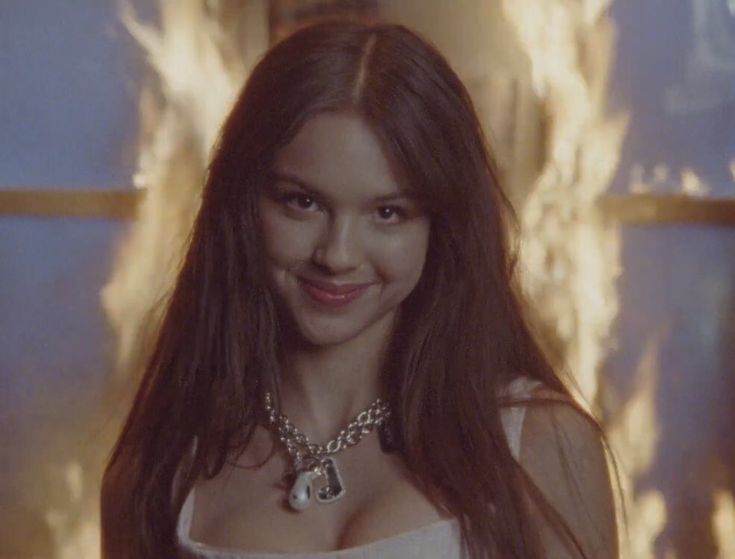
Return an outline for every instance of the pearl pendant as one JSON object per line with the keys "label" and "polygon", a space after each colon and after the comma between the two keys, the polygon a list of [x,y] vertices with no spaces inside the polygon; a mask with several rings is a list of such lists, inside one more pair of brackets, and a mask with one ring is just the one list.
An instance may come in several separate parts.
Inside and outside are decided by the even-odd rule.
{"label": "pearl pendant", "polygon": [[312,499],[312,483],[315,478],[320,477],[321,474],[312,470],[307,470],[299,472],[289,494],[288,500],[289,504],[294,510],[299,511],[304,510],[310,506]]}
{"label": "pearl pendant", "polygon": [[326,504],[333,502],[344,496],[345,489],[336,461],[332,458],[324,458],[321,463],[321,469],[309,469],[299,472],[289,494],[288,503],[295,511],[303,511],[311,505],[314,488],[314,481],[323,479],[324,483],[316,489],[316,498],[319,503]]}

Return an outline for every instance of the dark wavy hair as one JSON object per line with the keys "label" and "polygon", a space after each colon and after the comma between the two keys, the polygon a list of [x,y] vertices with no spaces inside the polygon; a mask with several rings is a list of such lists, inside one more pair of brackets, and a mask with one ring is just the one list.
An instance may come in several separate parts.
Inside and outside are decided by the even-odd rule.
{"label": "dark wavy hair", "polygon": [[[329,22],[302,29],[273,47],[256,66],[223,127],[208,173],[188,250],[167,307],[131,411],[108,464],[104,483],[113,490],[123,525],[103,538],[107,557],[126,556],[119,550],[127,546],[136,557],[172,557],[176,555],[176,518],[196,479],[217,476],[230,456],[246,447],[260,417],[264,391],[276,388],[284,343],[274,303],[265,279],[257,202],[277,153],[310,117],[326,111],[348,111],[363,118],[380,139],[387,155],[404,174],[417,199],[429,212],[431,227],[427,261],[417,286],[403,303],[381,374],[382,388],[392,407],[403,459],[429,499],[460,520],[463,539],[472,557],[532,558],[541,556],[523,495],[538,495],[510,451],[500,420],[502,388],[520,374],[536,379],[560,394],[569,395],[529,329],[514,286],[513,261],[508,232],[510,209],[467,90],[442,56],[423,39],[400,25]],[[197,448],[189,461],[194,439]]]}

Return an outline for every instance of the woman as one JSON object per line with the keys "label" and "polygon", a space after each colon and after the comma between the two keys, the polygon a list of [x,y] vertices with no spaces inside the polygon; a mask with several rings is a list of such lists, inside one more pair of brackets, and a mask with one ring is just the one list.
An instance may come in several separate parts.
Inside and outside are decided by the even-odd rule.
{"label": "woman", "polygon": [[142,383],[105,475],[102,498],[103,549],[106,557],[444,557],[616,557],[613,503],[599,428],[573,402],[530,334],[515,294],[504,219],[506,203],[467,92],[443,58],[427,43],[401,26],[328,23],[301,30],[271,49],[254,70],[224,126],[210,168],[192,238]]}

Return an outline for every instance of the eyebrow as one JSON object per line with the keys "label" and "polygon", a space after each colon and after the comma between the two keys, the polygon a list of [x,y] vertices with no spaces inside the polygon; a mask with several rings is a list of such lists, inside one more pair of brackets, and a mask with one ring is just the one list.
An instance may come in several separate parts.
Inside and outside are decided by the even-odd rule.
{"label": "eyebrow", "polygon": [[[280,181],[293,183],[309,194],[314,196],[328,199],[329,197],[312,184],[304,180],[299,177],[289,173],[273,172],[272,175],[275,180]],[[374,202],[385,202],[403,199],[412,199],[411,195],[405,192],[397,192],[395,193],[373,197]]]}

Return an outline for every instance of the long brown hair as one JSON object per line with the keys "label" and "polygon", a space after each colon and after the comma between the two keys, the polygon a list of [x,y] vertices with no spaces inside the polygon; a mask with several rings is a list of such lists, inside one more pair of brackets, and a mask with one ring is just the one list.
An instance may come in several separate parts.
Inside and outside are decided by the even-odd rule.
{"label": "long brown hair", "polygon": [[[459,519],[465,544],[473,557],[539,557],[523,496],[531,484],[512,456],[500,421],[501,389],[520,374],[539,380],[556,392],[568,394],[529,330],[514,287],[513,258],[507,233],[509,209],[468,92],[442,56],[424,40],[402,26],[330,22],[303,29],[273,47],[257,65],[223,127],[210,167],[187,253],[131,411],[112,455],[107,476],[114,467],[127,490],[120,495],[138,557],[176,556],[176,519],[187,494],[200,476],[214,477],[232,454],[247,445],[259,417],[263,391],[277,388],[282,339],[272,297],[265,280],[257,201],[277,151],[291,139],[307,119],[323,111],[352,111],[371,126],[431,217],[431,234],[426,264],[418,285],[403,303],[382,371],[383,390],[392,405],[403,458],[430,499]],[[192,460],[187,460],[195,439],[197,443]]]}

